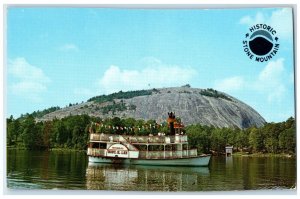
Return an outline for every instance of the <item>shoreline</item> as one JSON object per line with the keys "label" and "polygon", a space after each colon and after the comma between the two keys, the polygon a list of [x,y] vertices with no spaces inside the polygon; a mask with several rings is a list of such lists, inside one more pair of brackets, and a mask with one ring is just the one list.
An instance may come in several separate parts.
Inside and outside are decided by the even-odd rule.
{"label": "shoreline", "polygon": [[261,152],[249,154],[250,153],[248,153],[237,152],[232,154],[233,157],[279,157],[292,158],[296,158],[296,154],[282,153],[277,154],[273,153],[261,153]]}
{"label": "shoreline", "polygon": [[[252,154],[240,152],[236,152],[232,154],[232,157],[277,157],[292,158],[296,158],[297,154],[283,153],[276,154],[272,153],[260,153],[262,152],[254,153],[250,153]],[[79,149],[65,148],[51,148],[47,150],[48,149],[27,149],[22,147],[8,146],[5,148],[10,149],[20,150],[37,151],[47,151],[66,152],[86,152],[86,150]],[[225,154],[215,155],[212,154],[212,156],[225,156]]]}
{"label": "shoreline", "polygon": [[52,151],[67,152],[86,152],[86,150],[79,149],[67,148],[57,148],[41,149],[29,149],[22,147],[8,146],[5,148],[9,149],[20,150],[35,151]]}

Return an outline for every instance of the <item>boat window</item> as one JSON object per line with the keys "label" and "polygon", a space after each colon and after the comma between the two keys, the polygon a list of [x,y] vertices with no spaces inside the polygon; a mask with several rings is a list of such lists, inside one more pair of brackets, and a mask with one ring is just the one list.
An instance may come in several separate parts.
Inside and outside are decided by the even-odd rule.
{"label": "boat window", "polygon": [[107,143],[100,143],[100,149],[106,149],[107,147]]}
{"label": "boat window", "polygon": [[164,146],[162,145],[149,145],[148,150],[151,151],[163,151],[164,150]]}
{"label": "boat window", "polygon": [[183,146],[183,150],[187,150],[188,149],[188,145],[187,144],[183,144],[182,148]]}
{"label": "boat window", "polygon": [[172,145],[166,145],[165,148],[166,151],[171,151],[172,149]]}
{"label": "boat window", "polygon": [[147,146],[145,145],[133,145],[140,151],[146,151],[147,150]]}
{"label": "boat window", "polygon": [[93,143],[92,146],[92,148],[99,148],[99,143]]}

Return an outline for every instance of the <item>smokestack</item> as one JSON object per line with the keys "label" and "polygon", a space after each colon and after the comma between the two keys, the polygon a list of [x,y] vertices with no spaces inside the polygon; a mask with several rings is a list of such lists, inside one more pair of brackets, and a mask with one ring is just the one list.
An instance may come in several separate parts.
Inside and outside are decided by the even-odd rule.
{"label": "smokestack", "polygon": [[169,113],[168,111],[168,114],[169,118],[167,120],[168,123],[170,128],[170,135],[175,135],[175,130],[174,126],[175,118],[175,111],[174,113],[172,112]]}

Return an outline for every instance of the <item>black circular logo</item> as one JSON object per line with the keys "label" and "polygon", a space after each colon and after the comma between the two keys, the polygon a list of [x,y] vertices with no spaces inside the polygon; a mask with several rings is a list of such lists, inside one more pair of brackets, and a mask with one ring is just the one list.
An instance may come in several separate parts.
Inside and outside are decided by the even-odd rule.
{"label": "black circular logo", "polygon": [[275,56],[278,51],[279,47],[278,38],[276,35],[276,30],[270,26],[269,26],[265,24],[257,24],[249,28],[249,32],[245,34],[245,40],[243,40],[243,45],[244,51],[249,58],[258,62],[263,62],[267,61],[271,59]]}

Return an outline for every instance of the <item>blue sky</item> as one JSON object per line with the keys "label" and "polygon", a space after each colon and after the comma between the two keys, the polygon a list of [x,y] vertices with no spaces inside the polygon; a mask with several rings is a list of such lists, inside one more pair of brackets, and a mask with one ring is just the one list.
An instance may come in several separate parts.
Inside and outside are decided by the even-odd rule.
{"label": "blue sky", "polygon": [[[213,88],[227,93],[241,100],[254,108],[269,122],[277,122],[285,120],[289,117],[294,115],[294,91],[292,10],[288,8],[224,9],[197,9],[189,10],[177,9],[114,9],[92,8],[35,8],[9,7],[7,14],[7,55],[6,78],[7,102],[6,115],[18,117],[22,114],[55,106],[63,107],[69,104],[84,101],[97,95],[129,90],[181,86],[188,83],[195,88]],[[276,29],[279,38],[280,48],[277,55],[268,62],[259,63],[249,59],[244,53],[242,43],[249,27],[257,23],[267,23]]]}

